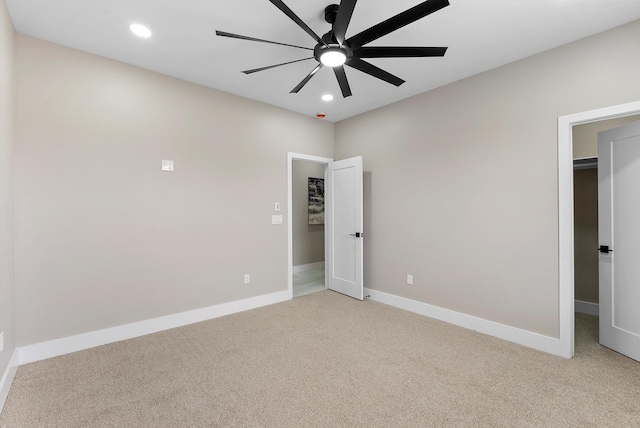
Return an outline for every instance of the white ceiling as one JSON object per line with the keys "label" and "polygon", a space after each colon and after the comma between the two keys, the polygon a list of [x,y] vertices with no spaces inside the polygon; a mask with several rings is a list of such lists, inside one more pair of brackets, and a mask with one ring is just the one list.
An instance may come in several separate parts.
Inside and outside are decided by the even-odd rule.
{"label": "white ceiling", "polygon": [[[367,46],[449,46],[444,58],[375,59],[367,60],[407,81],[401,87],[397,87],[345,66],[353,96],[343,100],[335,75],[325,67],[297,94],[288,93],[318,64],[314,59],[248,75],[239,71],[309,57],[309,51],[294,48],[215,36],[216,30],[313,48],[315,41],[284,14],[267,0],[5,0],[17,32],[106,57],[213,88],[313,116],[320,111],[327,114],[326,120],[335,122],[443,85],[635,20],[640,19],[640,0],[450,0],[451,5],[373,42]],[[359,0],[347,32],[348,37],[418,4],[421,0]],[[322,15],[330,0],[283,0],[287,5],[320,36],[331,29]],[[145,24],[154,32],[150,39],[135,37],[127,27],[134,22]],[[335,94],[334,101],[327,103],[320,99],[325,92]]]}

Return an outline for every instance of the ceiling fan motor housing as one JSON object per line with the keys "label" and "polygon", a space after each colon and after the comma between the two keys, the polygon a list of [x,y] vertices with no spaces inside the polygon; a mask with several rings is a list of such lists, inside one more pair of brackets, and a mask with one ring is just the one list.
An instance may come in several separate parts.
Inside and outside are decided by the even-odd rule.
{"label": "ceiling fan motor housing", "polygon": [[320,44],[316,45],[314,49],[314,58],[319,62],[321,62],[321,57],[324,53],[332,51],[337,51],[341,52],[345,55],[347,63],[352,56],[352,51],[346,48],[346,46],[340,47],[340,45],[336,43],[332,43],[326,45]]}

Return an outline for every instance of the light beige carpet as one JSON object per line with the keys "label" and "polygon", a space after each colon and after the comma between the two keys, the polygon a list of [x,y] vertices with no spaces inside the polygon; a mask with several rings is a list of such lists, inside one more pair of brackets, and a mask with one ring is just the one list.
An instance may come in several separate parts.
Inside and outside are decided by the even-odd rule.
{"label": "light beige carpet", "polygon": [[640,426],[640,364],[597,344],[597,317],[578,315],[576,356],[569,361],[371,301],[360,302],[327,290],[275,305],[51,359],[20,367],[0,420],[1,427],[227,427],[231,426],[298,427],[625,427]]}

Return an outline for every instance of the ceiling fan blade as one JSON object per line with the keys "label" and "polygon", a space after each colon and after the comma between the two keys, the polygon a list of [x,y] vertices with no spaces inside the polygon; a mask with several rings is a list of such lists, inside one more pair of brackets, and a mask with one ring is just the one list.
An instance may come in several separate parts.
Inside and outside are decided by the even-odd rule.
{"label": "ceiling fan blade", "polygon": [[358,70],[377,78],[385,81],[396,86],[402,85],[406,81],[373,65],[356,57],[352,57],[346,64]]}
{"label": "ceiling fan blade", "polygon": [[354,55],[359,58],[381,58],[404,57],[440,57],[444,56],[447,49],[447,47],[363,47],[353,52]]}
{"label": "ceiling fan blade", "polygon": [[352,95],[345,71],[343,66],[339,66],[333,68],[341,90],[344,98],[346,98]]}
{"label": "ceiling fan blade", "polygon": [[280,0],[268,0],[277,7],[299,26],[313,38],[317,43],[321,44],[326,45],[316,33],[309,27],[285,4]]}
{"label": "ceiling fan blade", "polygon": [[257,72],[266,70],[284,65],[290,64],[298,62],[305,61],[311,59],[313,59],[313,57],[308,57],[310,58],[306,58],[287,62],[273,65],[254,69],[241,71],[245,74],[251,74]]}
{"label": "ceiling fan blade", "polygon": [[449,0],[428,0],[422,3],[357,34],[346,41],[352,50],[357,50],[366,44],[398,29],[424,17],[449,5]]}
{"label": "ceiling fan blade", "polygon": [[292,47],[309,50],[313,50],[313,48],[304,47],[300,46],[271,41],[245,36],[230,33],[216,30],[216,35],[218,36],[227,37],[245,40],[260,42],[273,44]]}
{"label": "ceiling fan blade", "polygon": [[293,89],[292,89],[290,93],[298,93],[307,83],[323,66],[320,62],[313,70]]}
{"label": "ceiling fan blade", "polygon": [[341,46],[343,45],[345,39],[346,31],[352,16],[357,0],[342,0],[338,8],[338,13],[335,20],[333,24],[333,34],[336,39]]}

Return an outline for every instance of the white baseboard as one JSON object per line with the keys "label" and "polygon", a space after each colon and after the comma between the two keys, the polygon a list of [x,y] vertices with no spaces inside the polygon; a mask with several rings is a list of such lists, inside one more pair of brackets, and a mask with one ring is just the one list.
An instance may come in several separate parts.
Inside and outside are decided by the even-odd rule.
{"label": "white baseboard", "polygon": [[129,339],[161,331],[220,317],[285,301],[290,299],[288,290],[274,293],[212,306],[138,322],[77,335],[26,346],[19,348],[19,361],[20,365],[79,351],[106,344]]}
{"label": "white baseboard", "polygon": [[2,411],[5,403],[9,393],[9,391],[14,379],[18,368],[19,362],[19,353],[17,349],[13,354],[8,366],[5,371],[0,381],[0,414]]}
{"label": "white baseboard", "polygon": [[574,311],[577,312],[588,314],[592,315],[599,316],[599,304],[577,300],[575,300],[574,305]]}
{"label": "white baseboard", "polygon": [[364,294],[372,300],[442,321],[469,329],[528,347],[555,355],[562,356],[561,343],[559,339],[528,331],[450,310],[386,293],[365,288]]}
{"label": "white baseboard", "polygon": [[313,263],[302,265],[293,266],[292,270],[293,274],[317,269],[324,269],[325,265],[325,262],[315,262],[317,263]]}

